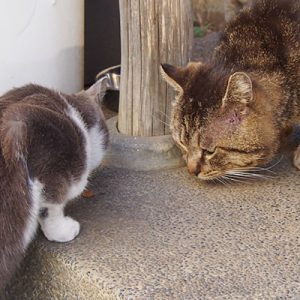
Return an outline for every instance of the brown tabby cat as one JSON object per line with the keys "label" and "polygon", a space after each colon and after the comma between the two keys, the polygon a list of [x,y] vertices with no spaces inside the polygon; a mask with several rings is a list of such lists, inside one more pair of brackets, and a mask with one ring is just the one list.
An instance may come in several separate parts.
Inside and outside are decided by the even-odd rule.
{"label": "brown tabby cat", "polygon": [[[209,64],[193,63],[184,68],[167,65],[162,66],[164,77],[179,93],[172,112],[171,129],[173,138],[185,154],[189,171],[202,179],[207,180],[224,177],[231,178],[241,175],[271,161],[279,150],[281,134],[287,129],[300,122],[300,0],[262,0],[254,2],[250,8],[245,10],[229,23],[223,34],[220,44],[215,51],[214,57]],[[300,170],[300,146],[294,154],[294,164]]]}

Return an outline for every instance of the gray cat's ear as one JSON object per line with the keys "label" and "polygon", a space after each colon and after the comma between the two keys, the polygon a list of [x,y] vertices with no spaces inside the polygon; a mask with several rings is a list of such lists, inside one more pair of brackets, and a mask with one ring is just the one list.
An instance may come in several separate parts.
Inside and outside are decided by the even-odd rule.
{"label": "gray cat's ear", "polygon": [[88,97],[97,101],[102,101],[106,93],[108,86],[108,78],[105,76],[98,80],[89,88],[83,92]]}
{"label": "gray cat's ear", "polygon": [[230,102],[231,103],[235,102],[236,103],[241,103],[246,105],[252,102],[253,100],[253,87],[251,78],[246,73],[242,72],[237,72],[230,76],[228,83],[226,91],[222,104],[223,106]]}

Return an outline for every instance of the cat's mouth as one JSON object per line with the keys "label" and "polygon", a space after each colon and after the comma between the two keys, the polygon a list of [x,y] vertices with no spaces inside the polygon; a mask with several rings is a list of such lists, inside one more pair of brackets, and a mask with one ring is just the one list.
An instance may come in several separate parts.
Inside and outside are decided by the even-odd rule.
{"label": "cat's mouth", "polygon": [[209,181],[220,178],[225,175],[225,173],[221,173],[218,171],[212,171],[210,172],[205,174],[199,173],[197,177],[202,180]]}
{"label": "cat's mouth", "polygon": [[250,166],[248,167],[239,168],[235,168],[224,170],[213,170],[204,172],[200,172],[197,176],[200,180],[209,181],[215,181],[215,180],[220,182],[227,181],[239,181],[238,179],[247,177],[247,178],[252,176],[250,175],[257,176],[260,174],[249,173],[252,169]]}
{"label": "cat's mouth", "polygon": [[266,164],[259,167],[258,164],[249,164],[244,167],[233,168],[221,171],[214,170],[206,172],[201,172],[196,176],[200,179],[206,181],[217,181],[224,184],[231,182],[237,182],[241,183],[251,180],[264,179],[273,178],[276,174],[272,169],[279,164],[283,156],[282,156],[273,164]]}

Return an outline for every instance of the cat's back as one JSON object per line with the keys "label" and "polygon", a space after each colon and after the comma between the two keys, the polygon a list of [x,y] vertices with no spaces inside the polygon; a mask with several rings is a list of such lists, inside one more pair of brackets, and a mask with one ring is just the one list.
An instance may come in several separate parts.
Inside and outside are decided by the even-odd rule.
{"label": "cat's back", "polygon": [[29,84],[22,87],[12,89],[0,97],[0,122],[1,126],[7,128],[22,122],[28,127],[27,130],[34,131],[35,127],[37,127],[36,122],[41,121],[45,123],[56,123],[54,119],[58,117],[61,119],[63,118],[63,113],[66,108],[66,104],[61,97],[60,94],[55,91],[39,85],[33,84]]}
{"label": "cat's back", "polygon": [[11,105],[15,104],[26,99],[28,100],[29,98],[39,94],[39,95],[43,95],[47,97],[53,101],[53,100],[60,101],[59,98],[59,94],[55,91],[39,85],[35,84],[29,84],[18,88],[14,88],[10,90],[4,94],[0,97],[0,117],[2,116],[2,112]]}
{"label": "cat's back", "polygon": [[224,32],[220,45],[217,50],[215,57],[217,61],[221,61],[231,68],[248,71],[268,71],[273,72],[286,67],[291,68],[295,68],[299,65],[300,59],[300,1],[280,0],[255,0],[250,8],[244,10],[234,19],[230,22]]}
{"label": "cat's back", "polygon": [[[107,136],[105,123],[97,109],[97,106],[89,99],[81,96],[71,95],[67,95],[36,85],[26,85],[28,86],[13,90],[7,93],[0,98],[0,119],[1,125],[5,132],[13,133],[18,131],[20,126],[25,126],[27,135],[19,139],[26,139],[28,156],[27,157],[28,168],[32,176],[47,177],[51,169],[52,174],[60,174],[64,177],[65,170],[77,177],[81,175],[83,171],[92,150],[90,149],[91,139],[90,130],[92,129],[98,144],[101,143],[98,148],[105,150],[107,142],[106,136]],[[101,161],[103,155],[99,152],[97,155],[97,163]]]}

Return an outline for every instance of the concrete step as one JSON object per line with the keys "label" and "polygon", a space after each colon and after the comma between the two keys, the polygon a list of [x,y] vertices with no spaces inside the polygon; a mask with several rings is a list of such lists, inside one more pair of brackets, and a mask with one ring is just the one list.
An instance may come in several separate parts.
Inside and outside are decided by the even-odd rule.
{"label": "concrete step", "polygon": [[91,183],[91,187],[95,192],[95,197],[88,199],[80,199],[69,207],[68,214],[77,219],[81,223],[82,229],[78,238],[68,244],[50,243],[40,234],[30,250],[21,270],[6,295],[6,299],[189,299],[300,299],[300,216],[300,174],[285,160],[275,167],[276,178],[267,180],[253,181],[242,184],[210,184],[201,182],[187,174],[184,168],[174,170],[141,172],[122,169],[105,168],[99,171]]}

